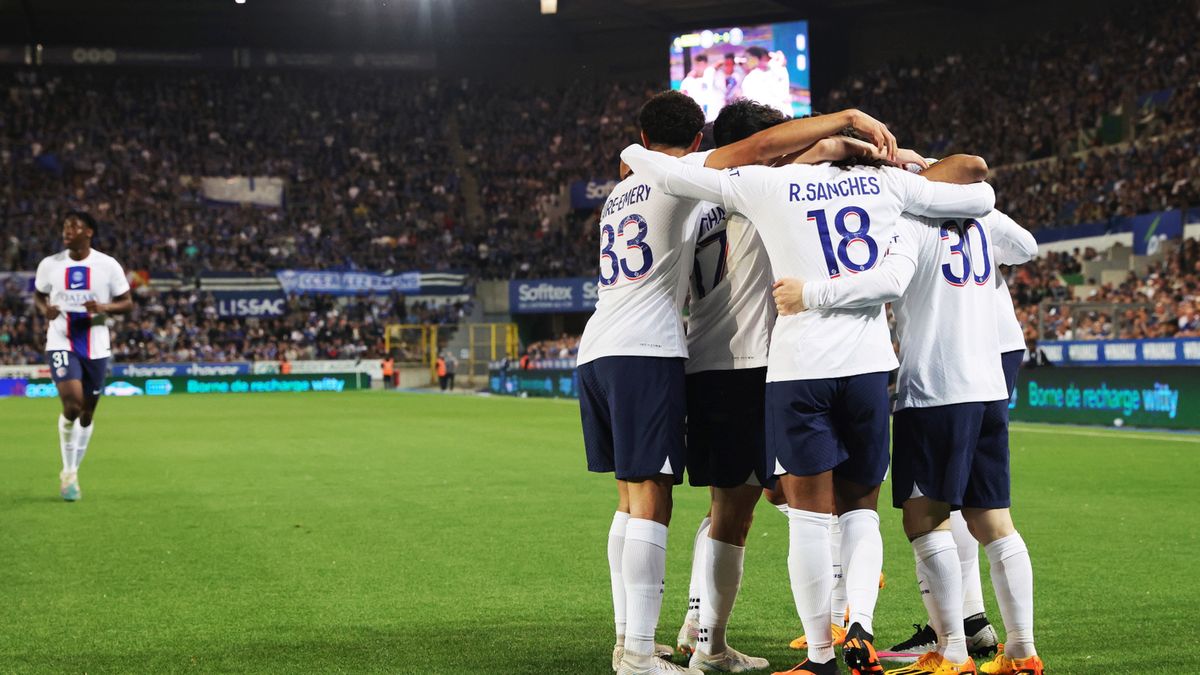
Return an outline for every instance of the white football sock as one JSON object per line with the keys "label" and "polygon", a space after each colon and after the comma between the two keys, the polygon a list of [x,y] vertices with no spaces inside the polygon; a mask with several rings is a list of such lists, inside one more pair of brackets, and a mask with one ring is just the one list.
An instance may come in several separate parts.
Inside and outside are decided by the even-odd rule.
{"label": "white football sock", "polygon": [[78,471],[86,453],[94,428],[94,423],[84,428],[78,419],[74,423],[72,430],[72,444],[74,448],[73,470]]}
{"label": "white football sock", "polygon": [[626,600],[624,582],[621,570],[622,553],[625,540],[626,525],[631,515],[627,513],[617,511],[614,515],[608,537],[608,557],[614,614],[615,630],[618,645],[622,644],[625,632],[626,616]]}
{"label": "white football sock", "polygon": [[60,441],[60,450],[63,467],[63,472],[70,473],[74,471],[74,446],[72,445],[73,425],[74,423],[60,414],[58,421],[58,430]]}
{"label": "white football sock", "polygon": [[685,619],[685,623],[689,622],[695,624],[699,622],[700,610],[704,598],[708,543],[711,524],[711,518],[706,516],[701,522],[694,539],[691,573],[688,598],[688,609]]}
{"label": "white football sock", "polygon": [[626,620],[625,645],[626,653],[636,656],[652,656],[654,648],[654,639],[662,603],[665,573],[668,526],[650,520],[630,518],[626,526],[626,534],[621,566],[626,595]]}
{"label": "white football sock", "polygon": [[785,517],[789,517],[789,507],[787,503],[785,503],[774,505],[773,506],[782,513]]}
{"label": "white football sock", "polygon": [[843,569],[845,576],[846,595],[850,610],[850,624],[858,623],[868,632],[873,634],[873,616],[879,593],[879,582],[883,561],[883,544],[880,530],[878,513],[869,509],[858,509],[841,515]]}
{"label": "white football sock", "polygon": [[726,634],[727,624],[736,600],[743,574],[744,547],[710,539],[706,548],[707,554],[705,599],[700,610],[700,635],[697,649],[708,655],[723,653],[727,649]]}
{"label": "white football sock", "polygon": [[1005,654],[1011,658],[1021,659],[1036,655],[1033,631],[1033,575],[1030,557],[1026,546],[1019,533],[1014,533],[990,543],[985,548],[991,567],[991,577],[1006,631]]}
{"label": "white football sock", "polygon": [[830,617],[830,602],[832,587],[830,539],[831,515],[792,508],[789,514],[789,548],[788,565],[792,591],[798,614],[808,641],[808,658],[814,662],[825,663],[834,658]]}
{"label": "white football sock", "polygon": [[951,533],[947,530],[935,530],[914,540],[912,546],[917,563],[917,570],[922,598],[930,615],[931,623],[938,632],[941,653],[949,661],[959,664],[968,658],[964,632],[962,608],[961,567],[957,558],[957,550]]}
{"label": "white football sock", "polygon": [[950,518],[952,534],[957,547],[960,564],[964,599],[963,604],[963,618],[968,618],[985,612],[985,608],[981,585],[979,562],[979,544],[970,533],[965,521],[960,511],[953,511]]}
{"label": "white football sock", "polygon": [[831,595],[831,625],[844,626],[847,603],[845,571],[843,566],[842,547],[842,530],[839,518],[835,514],[831,520],[831,550],[833,577],[833,587]]}

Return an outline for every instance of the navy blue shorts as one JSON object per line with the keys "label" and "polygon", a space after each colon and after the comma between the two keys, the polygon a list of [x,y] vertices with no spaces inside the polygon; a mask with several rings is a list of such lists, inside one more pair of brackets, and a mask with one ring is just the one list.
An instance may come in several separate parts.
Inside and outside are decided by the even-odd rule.
{"label": "navy blue shorts", "polygon": [[765,466],[765,428],[764,415],[766,380],[766,367],[761,368],[705,371],[687,375],[687,470],[690,485],[729,488],[745,485],[753,474],[761,485],[766,485],[770,475]]}
{"label": "navy blue shorts", "polygon": [[73,380],[80,380],[85,396],[100,396],[103,392],[109,362],[109,358],[89,359],[79,357],[77,353],[65,350],[47,351],[47,363],[49,364],[52,380],[56,383]]}
{"label": "navy blue shorts", "polygon": [[686,402],[684,358],[613,356],[601,358],[579,366],[580,408],[589,471],[605,473],[614,471],[618,480],[632,480],[650,478],[666,473],[673,474],[675,484],[682,483],[686,458],[685,436]]}
{"label": "navy blue shorts", "polygon": [[1017,350],[1001,354],[1002,366],[1010,399],[1011,400],[1016,386],[1018,373],[1024,358],[1024,350]]}
{"label": "navy blue shorts", "polygon": [[896,412],[894,422],[895,442],[893,452],[893,505],[899,509],[913,494],[914,485],[925,497],[959,508],[1006,508],[1010,506],[1010,488],[1008,426],[1008,400],[988,402],[974,402],[924,408],[908,408]]}
{"label": "navy blue shorts", "polygon": [[833,470],[836,477],[866,486],[876,486],[882,483],[887,471],[889,456],[889,415],[888,372],[878,372],[838,378],[773,382],[767,384],[766,401],[767,466],[777,475],[780,471],[799,476],[810,476]]}

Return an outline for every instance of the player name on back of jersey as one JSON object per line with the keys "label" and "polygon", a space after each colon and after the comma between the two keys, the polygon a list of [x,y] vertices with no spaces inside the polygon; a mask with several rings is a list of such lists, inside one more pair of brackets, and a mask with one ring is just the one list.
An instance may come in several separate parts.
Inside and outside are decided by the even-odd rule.
{"label": "player name on back of jersey", "polygon": [[789,187],[789,202],[816,201],[822,201],[840,197],[880,194],[880,187],[877,177],[864,175],[851,175],[837,181],[827,182],[791,183]]}
{"label": "player name on back of jersey", "polygon": [[615,195],[606,202],[602,213],[602,217],[606,217],[617,211],[646,200],[650,197],[651,191],[651,187],[644,184],[640,184],[619,195]]}

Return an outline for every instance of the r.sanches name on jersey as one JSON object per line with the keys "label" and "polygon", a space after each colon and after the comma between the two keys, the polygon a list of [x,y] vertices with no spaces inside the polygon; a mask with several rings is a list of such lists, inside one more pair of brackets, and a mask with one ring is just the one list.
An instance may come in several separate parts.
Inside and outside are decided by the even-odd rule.
{"label": "r.sanches name on jersey", "polygon": [[607,201],[602,212],[602,217],[607,217],[616,211],[645,200],[650,196],[651,190],[650,186],[643,184],[634,187],[619,196],[615,196]]}
{"label": "r.sanches name on jersey", "polygon": [[789,202],[828,200],[837,197],[845,197],[863,195],[880,195],[880,187],[876,176],[850,176],[850,177],[834,182],[806,183],[808,184],[791,183],[789,191]]}
{"label": "r.sanches name on jersey", "polygon": [[724,221],[726,217],[726,210],[721,206],[717,205],[700,216],[699,223],[699,239],[703,239],[707,233],[714,229]]}

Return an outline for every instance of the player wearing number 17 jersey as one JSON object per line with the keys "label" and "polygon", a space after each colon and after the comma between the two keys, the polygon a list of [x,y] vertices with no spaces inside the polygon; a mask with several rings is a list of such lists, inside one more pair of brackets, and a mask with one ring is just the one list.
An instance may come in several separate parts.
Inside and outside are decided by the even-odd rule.
{"label": "player wearing number 17 jersey", "polygon": [[[779,318],[772,331],[767,374],[766,415],[768,467],[773,467],[789,504],[790,535],[789,566],[794,599],[808,642],[808,659],[793,671],[818,675],[836,672],[830,617],[831,567],[830,536],[831,512],[836,511],[842,523],[844,571],[851,615],[845,659],[856,673],[882,672],[871,643],[872,620],[883,554],[875,505],[888,462],[888,414],[887,373],[897,365],[882,304],[867,308],[830,310]],[[939,216],[966,212],[979,217],[992,210],[995,195],[987,184],[965,186],[935,183],[898,169],[869,166],[795,165],[777,168],[750,166],[723,172],[689,166],[667,156],[631,146],[621,154],[627,164],[668,193],[714,201],[751,219],[766,247],[775,278],[789,276],[834,279],[876,267],[902,211]]]}
{"label": "player wearing number 17 jersey", "polygon": [[917,560],[917,574],[931,622],[939,631],[937,649],[919,659],[915,665],[891,671],[895,675],[945,674],[975,671],[963,630],[962,579],[958,550],[950,530],[949,510],[961,508],[972,533],[983,543],[992,564],[994,585],[1011,646],[982,672],[1041,674],[1043,667],[1032,643],[1032,575],[1028,553],[1010,518],[1007,419],[1008,391],[1001,363],[997,300],[994,278],[996,265],[1025,263],[1037,250],[1033,237],[1000,212],[994,212],[985,218],[903,219],[890,241],[885,264],[853,279],[805,284],[803,291],[804,306],[815,308],[870,306],[892,300],[901,348],[894,450],[894,504],[904,510],[904,524]]}

